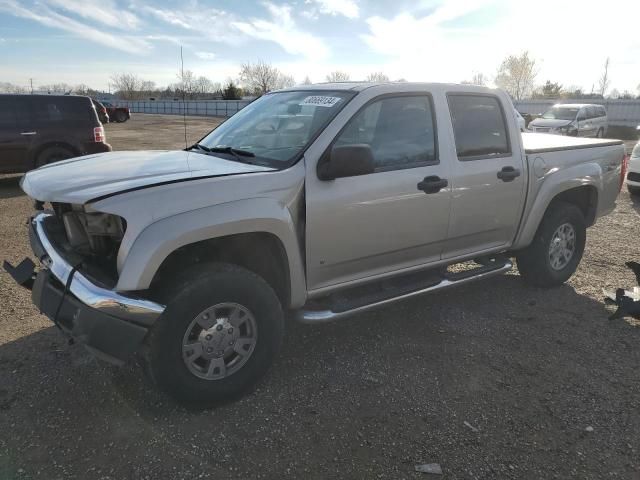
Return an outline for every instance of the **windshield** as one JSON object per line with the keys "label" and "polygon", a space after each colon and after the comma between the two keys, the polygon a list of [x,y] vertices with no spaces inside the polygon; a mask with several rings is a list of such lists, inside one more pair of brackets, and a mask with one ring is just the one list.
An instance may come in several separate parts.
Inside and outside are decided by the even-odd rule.
{"label": "windshield", "polygon": [[573,120],[576,118],[579,108],[571,107],[554,107],[544,113],[542,118],[547,119],[569,120]]}
{"label": "windshield", "polygon": [[342,91],[290,91],[264,95],[241,110],[200,141],[199,144],[210,149],[228,149],[242,151],[255,155],[257,161],[277,168],[282,167],[297,157],[300,153],[344,106],[355,93]]}

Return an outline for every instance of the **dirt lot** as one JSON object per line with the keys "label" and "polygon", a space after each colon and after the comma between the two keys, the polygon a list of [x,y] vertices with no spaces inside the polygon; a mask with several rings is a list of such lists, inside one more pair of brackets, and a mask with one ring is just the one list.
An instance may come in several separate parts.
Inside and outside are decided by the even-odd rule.
{"label": "dirt lot", "polygon": [[[0,277],[0,479],[222,479],[433,478],[413,471],[417,463],[441,463],[445,479],[640,478],[640,328],[629,321],[607,321],[608,312],[601,302],[601,287],[634,286],[634,276],[623,266],[625,260],[640,259],[640,207],[623,190],[616,211],[589,230],[587,251],[578,272],[566,286],[548,291],[526,287],[516,273],[447,292],[416,299],[335,324],[311,327],[290,323],[283,351],[256,391],[237,403],[200,413],[184,411],[156,392],[135,365],[119,369],[93,359],[78,346],[68,346],[56,329],[31,306],[28,292],[16,287],[3,272]],[[184,144],[181,118],[135,115],[130,123],[106,126],[108,139],[117,150],[180,147]],[[29,254],[24,223],[32,207],[13,177],[0,177],[0,252],[15,262]],[[189,119],[190,142],[197,139],[215,124],[213,119]]]}

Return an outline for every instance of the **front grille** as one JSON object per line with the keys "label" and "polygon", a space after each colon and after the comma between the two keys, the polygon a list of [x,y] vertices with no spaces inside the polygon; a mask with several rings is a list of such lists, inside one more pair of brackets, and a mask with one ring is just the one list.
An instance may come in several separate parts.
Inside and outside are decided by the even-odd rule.
{"label": "front grille", "polygon": [[550,127],[534,127],[534,131],[537,132],[548,132],[550,131]]}
{"label": "front grille", "polygon": [[640,182],[640,173],[633,172],[629,172],[627,175],[627,179],[630,181],[636,182]]}

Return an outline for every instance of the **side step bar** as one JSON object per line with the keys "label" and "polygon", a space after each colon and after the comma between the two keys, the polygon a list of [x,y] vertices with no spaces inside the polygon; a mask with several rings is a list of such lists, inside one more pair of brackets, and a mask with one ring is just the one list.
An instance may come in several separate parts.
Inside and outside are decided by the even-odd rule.
{"label": "side step bar", "polygon": [[329,309],[323,310],[308,310],[302,309],[294,312],[295,318],[302,323],[312,324],[329,322],[340,319],[358,313],[366,311],[401,300],[443,289],[502,274],[512,269],[513,263],[509,260],[505,260],[504,262],[497,265],[486,266],[477,270],[479,271],[472,275],[463,275],[455,274],[446,276],[437,284],[413,291],[408,292],[395,296],[347,310],[341,311],[334,311]]}

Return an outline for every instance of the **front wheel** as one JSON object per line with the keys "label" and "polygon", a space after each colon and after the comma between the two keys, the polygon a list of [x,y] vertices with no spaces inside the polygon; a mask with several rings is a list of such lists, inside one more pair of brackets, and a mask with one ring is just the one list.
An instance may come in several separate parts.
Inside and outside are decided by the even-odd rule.
{"label": "front wheel", "polygon": [[531,245],[516,255],[518,270],[527,282],[535,286],[548,288],[560,285],[569,279],[578,267],[584,251],[586,240],[586,227],[584,217],[580,209],[574,205],[562,202],[555,202],[550,205],[536,233]]}
{"label": "front wheel", "polygon": [[152,377],[157,384],[180,403],[196,407],[208,407],[237,398],[250,390],[266,372],[281,345],[284,329],[283,313],[277,296],[273,290],[261,277],[239,266],[218,263],[195,267],[183,275],[183,279],[167,289],[167,307],[149,335],[147,360]]}
{"label": "front wheel", "polygon": [[116,122],[121,123],[125,122],[127,119],[127,114],[121,111],[117,111],[115,117]]}

